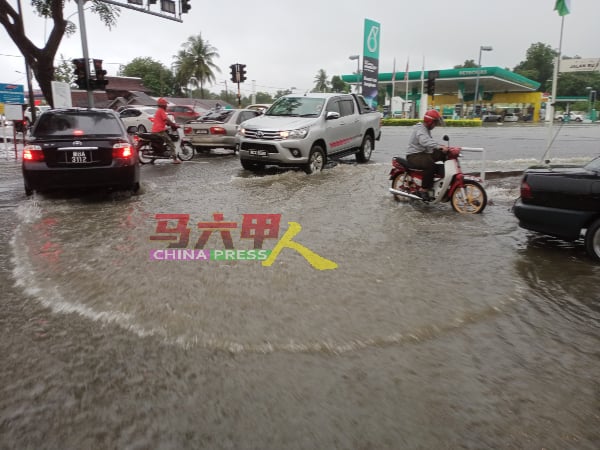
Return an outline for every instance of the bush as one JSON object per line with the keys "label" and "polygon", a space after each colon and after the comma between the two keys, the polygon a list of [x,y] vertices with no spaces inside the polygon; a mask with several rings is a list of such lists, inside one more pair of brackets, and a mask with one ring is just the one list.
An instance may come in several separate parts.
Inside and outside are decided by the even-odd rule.
{"label": "bush", "polygon": [[[451,119],[444,120],[445,126],[452,127],[479,127],[482,125],[482,121],[479,119],[459,119],[455,120]],[[407,119],[389,118],[385,118],[381,121],[383,126],[412,126],[417,123],[421,121],[421,119]]]}

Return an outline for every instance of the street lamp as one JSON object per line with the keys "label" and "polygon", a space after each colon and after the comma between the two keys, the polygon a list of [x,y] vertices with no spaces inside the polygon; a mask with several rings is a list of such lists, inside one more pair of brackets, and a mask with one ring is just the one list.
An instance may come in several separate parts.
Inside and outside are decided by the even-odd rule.
{"label": "street lamp", "polygon": [[478,67],[476,78],[475,92],[473,104],[473,113],[475,116],[476,112],[476,108],[478,97],[479,84],[481,68],[481,63],[482,51],[491,51],[494,49],[490,46],[480,46],[479,54]]}
{"label": "street lamp", "polygon": [[358,94],[359,90],[359,86],[360,68],[360,55],[352,55],[348,57],[351,60],[356,60],[357,62],[357,69],[356,73],[357,77],[356,91]]}

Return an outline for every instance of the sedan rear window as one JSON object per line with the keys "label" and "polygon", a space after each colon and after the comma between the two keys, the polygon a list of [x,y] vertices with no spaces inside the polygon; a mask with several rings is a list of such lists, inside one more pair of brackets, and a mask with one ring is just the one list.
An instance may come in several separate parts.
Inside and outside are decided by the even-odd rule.
{"label": "sedan rear window", "polygon": [[230,117],[233,113],[233,110],[222,110],[220,111],[212,112],[204,116],[199,119],[203,122],[209,122],[213,121],[218,122],[224,122],[228,121]]}
{"label": "sedan rear window", "polygon": [[123,132],[120,126],[120,122],[113,113],[98,111],[91,112],[81,111],[54,111],[41,115],[32,134],[36,137],[70,137],[79,135],[92,136],[121,136]]}

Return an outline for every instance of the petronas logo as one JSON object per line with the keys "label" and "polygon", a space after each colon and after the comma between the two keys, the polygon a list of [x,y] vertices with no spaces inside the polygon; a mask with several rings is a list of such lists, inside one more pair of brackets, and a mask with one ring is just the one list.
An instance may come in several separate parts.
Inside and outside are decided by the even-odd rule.
{"label": "petronas logo", "polygon": [[370,53],[376,53],[378,48],[378,40],[379,30],[380,30],[378,26],[372,26],[369,32],[367,40],[367,47]]}

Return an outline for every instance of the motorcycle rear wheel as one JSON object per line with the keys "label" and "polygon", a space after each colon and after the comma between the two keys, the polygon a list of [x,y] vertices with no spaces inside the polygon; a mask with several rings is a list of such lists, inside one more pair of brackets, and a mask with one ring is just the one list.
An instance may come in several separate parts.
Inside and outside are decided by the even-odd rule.
{"label": "motorcycle rear wheel", "polygon": [[[394,177],[391,187],[396,190],[404,191],[409,192],[405,185],[407,181],[408,173],[402,173]],[[406,202],[411,201],[409,197],[402,196],[400,195],[394,194],[394,199],[398,202]]]}
{"label": "motorcycle rear wheel", "polygon": [[483,187],[477,182],[473,180],[464,180],[464,187],[455,189],[452,195],[451,202],[453,209],[459,213],[476,214],[483,212],[487,204],[487,195]]}
{"label": "motorcycle rear wheel", "polygon": [[186,143],[182,143],[181,146],[180,151],[177,156],[182,161],[188,161],[192,159],[194,155],[194,147],[190,144]]}
{"label": "motorcycle rear wheel", "polygon": [[138,158],[140,163],[143,164],[154,163],[154,158],[153,158],[148,155],[153,153],[150,146],[141,146],[138,150]]}

